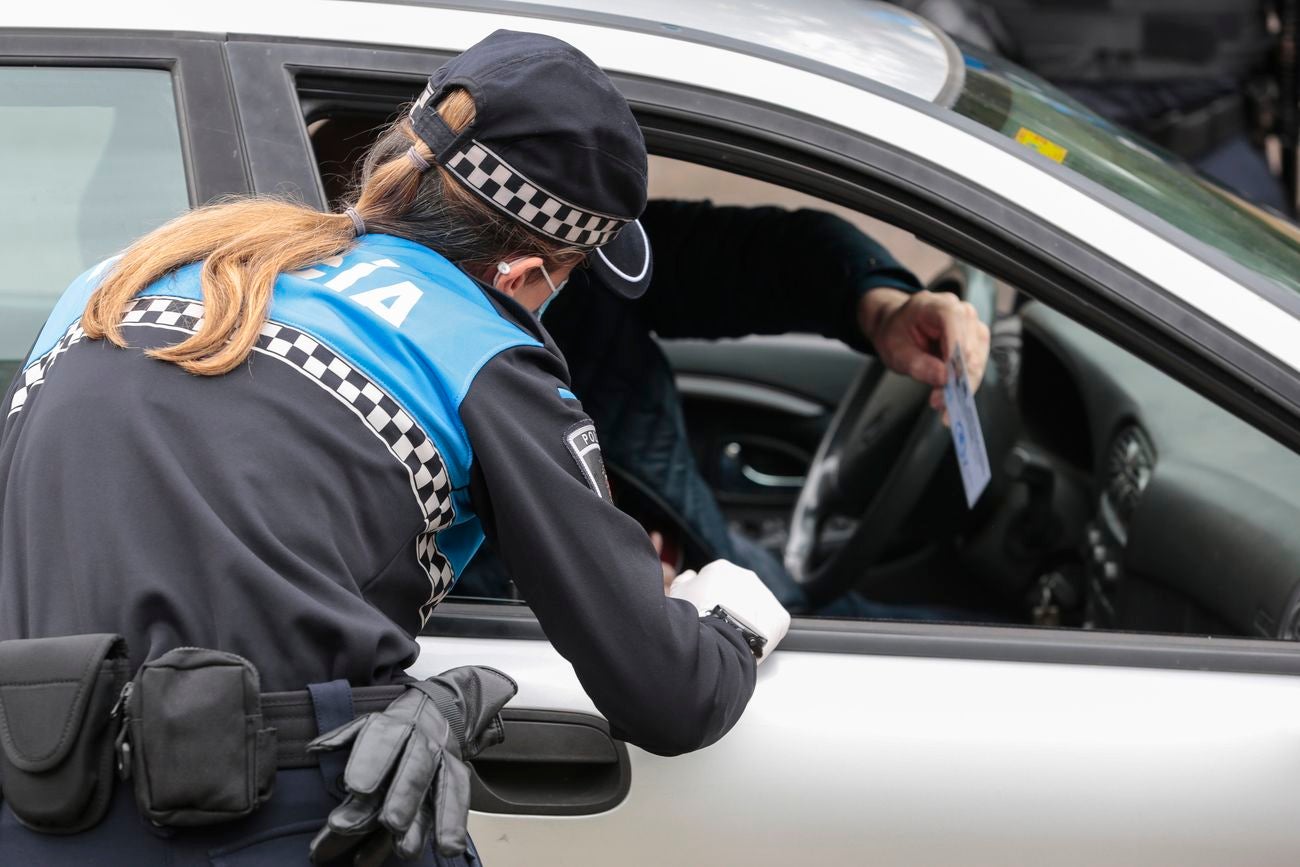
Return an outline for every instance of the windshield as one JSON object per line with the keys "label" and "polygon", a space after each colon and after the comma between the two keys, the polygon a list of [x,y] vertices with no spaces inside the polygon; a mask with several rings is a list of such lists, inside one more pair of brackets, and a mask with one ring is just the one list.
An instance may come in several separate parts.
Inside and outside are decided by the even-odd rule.
{"label": "windshield", "polygon": [[1037,77],[994,57],[965,46],[966,80],[954,110],[1083,175],[1223,253],[1235,261],[1300,293],[1300,233],[1292,223],[1247,203],[1198,175],[1193,169],[1130,132],[1107,121]]}

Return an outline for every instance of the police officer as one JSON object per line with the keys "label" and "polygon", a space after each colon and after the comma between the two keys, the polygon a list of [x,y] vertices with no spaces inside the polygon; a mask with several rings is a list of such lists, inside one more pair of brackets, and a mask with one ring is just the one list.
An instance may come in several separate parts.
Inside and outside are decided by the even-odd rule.
{"label": "police officer", "polygon": [[[103,672],[137,672],[112,717],[127,720],[116,755],[137,773],[109,799],[51,818],[46,801],[30,796],[58,775],[82,773],[85,792],[103,789],[96,771],[34,760],[39,733],[4,739],[0,863],[85,863],[112,851],[129,863],[290,863],[347,856],[378,864],[391,851],[428,860],[430,834],[444,856],[473,851],[463,831],[469,780],[462,763],[500,734],[492,719],[514,685],[490,669],[460,669],[421,685],[402,680],[419,649],[414,637],[486,536],[492,537],[541,624],[618,736],[655,753],[675,754],[713,743],[737,721],[755,685],[755,667],[784,636],[789,617],[754,574],[721,560],[679,581],[665,598],[658,559],[642,528],[612,505],[595,428],[570,390],[564,360],[535,316],[582,263],[625,298],[643,292],[651,274],[650,250],[637,220],[647,200],[645,143],[624,100],[587,57],[557,39],[500,30],[435,72],[420,100],[371,147],[353,206],[334,216],[271,199],[212,205],[179,218],[77,279],[56,306],[7,398],[0,447],[0,680],[0,712],[46,730],[64,723],[94,756],[105,736],[95,728]],[[183,769],[197,779],[225,753],[153,736],[179,720],[201,728],[210,715],[189,710],[215,698],[190,671],[244,677],[243,699],[263,693],[247,750],[265,764],[264,720],[280,728],[274,796],[259,769],[257,808],[228,822],[189,827],[216,805],[168,807],[155,790],[169,765],[148,756],[207,756]],[[5,685],[34,681],[44,704],[18,698]],[[85,677],[84,702],[50,685]],[[310,718],[310,751],[285,741]],[[340,772],[346,787],[339,805],[328,790]]]}

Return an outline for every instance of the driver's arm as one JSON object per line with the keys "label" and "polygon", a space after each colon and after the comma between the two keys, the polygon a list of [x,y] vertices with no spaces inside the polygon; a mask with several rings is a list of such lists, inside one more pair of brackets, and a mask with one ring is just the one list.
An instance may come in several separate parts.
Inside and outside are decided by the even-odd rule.
{"label": "driver's arm", "polygon": [[868,348],[860,326],[859,305],[866,292],[882,286],[910,293],[922,288],[916,277],[893,258],[885,248],[838,215],[807,209],[791,211],[776,207],[716,206],[707,201],[656,200],[649,203],[642,217],[655,257],[652,285],[640,303],[647,324],[662,337],[714,338],[799,331],[834,337],[862,350]]}

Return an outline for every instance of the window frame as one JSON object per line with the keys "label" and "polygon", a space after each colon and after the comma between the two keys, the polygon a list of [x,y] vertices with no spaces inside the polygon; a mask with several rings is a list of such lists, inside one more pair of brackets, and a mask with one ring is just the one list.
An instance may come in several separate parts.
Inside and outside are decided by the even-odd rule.
{"label": "window frame", "polygon": [[[641,120],[652,153],[711,165],[788,186],[887,221],[972,264],[1009,281],[1196,390],[1294,450],[1300,451],[1300,376],[1141,276],[1028,214],[1019,213],[993,193],[907,153],[798,114],[668,82],[613,75]],[[993,626],[795,618],[782,650],[1288,674],[1300,674],[1300,647],[1285,641]],[[258,135],[247,142],[251,178],[257,192],[288,192],[322,208],[323,194],[295,85],[299,75],[420,81],[448,53],[315,43],[305,40],[244,38],[228,47],[239,111]],[[525,605],[447,601],[436,608],[422,635],[545,641],[538,621]]]}
{"label": "window frame", "polygon": [[[880,656],[1151,668],[1155,669],[1300,676],[1300,645],[1282,640],[1054,628],[909,621],[856,620],[814,617],[793,617],[789,632],[778,649],[783,652],[829,653]],[[421,636],[530,641],[548,641],[536,617],[523,603],[458,601],[453,596],[436,607]]]}
{"label": "window frame", "polygon": [[[721,168],[797,189],[891,223],[969,263],[1018,286],[1199,392],[1300,453],[1300,375],[1152,282],[1030,214],[1021,213],[997,196],[910,154],[797,113],[672,83],[613,75],[637,114],[652,152]],[[299,75],[334,75],[383,81],[405,78],[420,80],[450,53],[314,43],[308,40],[242,37],[227,46],[242,124],[259,130],[245,144],[255,191],[293,196],[317,208],[325,205],[294,82]]]}
{"label": "window frame", "polygon": [[251,191],[222,48],[223,37],[199,34],[161,36],[148,34],[59,31],[0,31],[0,66],[161,69],[171,72],[178,128],[191,208],[219,197]]}

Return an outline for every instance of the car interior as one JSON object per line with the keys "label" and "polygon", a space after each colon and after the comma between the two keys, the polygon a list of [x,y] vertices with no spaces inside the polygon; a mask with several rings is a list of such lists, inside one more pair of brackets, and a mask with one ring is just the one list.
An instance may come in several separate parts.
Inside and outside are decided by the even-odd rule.
{"label": "car interior", "polygon": [[[658,154],[650,137],[652,198],[709,199],[718,204],[811,207],[836,212],[886,247],[931,290],[956,293],[974,304],[993,332],[990,366],[976,399],[993,476],[974,508],[966,506],[950,434],[927,404],[928,390],[835,340],[807,334],[659,342],[674,370],[696,464],[734,529],[784,562],[800,577],[814,608],[852,591],[878,603],[941,610],[945,619],[969,622],[1300,639],[1300,463],[1290,450],[1130,353],[1021,291],[949,255],[936,244],[867,214],[805,193],[788,172],[778,173]],[[333,207],[345,196],[360,154],[422,83],[411,80],[344,82],[301,75],[297,87],[325,198]],[[613,463],[609,469],[619,506],[667,538],[664,555],[679,569],[699,567],[713,557],[684,519]],[[7,381],[26,346],[11,340],[0,372]],[[493,604],[524,602],[511,587]]]}

